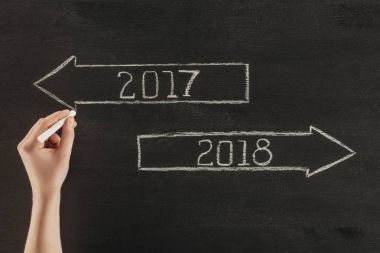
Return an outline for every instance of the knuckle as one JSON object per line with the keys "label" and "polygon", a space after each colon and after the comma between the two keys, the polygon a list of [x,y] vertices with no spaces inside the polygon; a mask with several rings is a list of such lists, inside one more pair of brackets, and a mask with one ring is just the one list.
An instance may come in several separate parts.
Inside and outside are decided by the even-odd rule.
{"label": "knuckle", "polygon": [[19,153],[23,153],[27,151],[28,151],[28,147],[24,142],[20,142],[17,146],[17,151],[18,149]]}
{"label": "knuckle", "polygon": [[37,126],[41,126],[43,123],[44,122],[44,118],[39,118],[36,122],[35,126],[36,125]]}
{"label": "knuckle", "polygon": [[18,142],[17,149],[19,152],[23,151],[24,146],[23,143],[24,142],[20,142],[19,144]]}
{"label": "knuckle", "polygon": [[49,126],[47,120],[45,118],[41,118],[40,121],[41,126],[46,127],[48,127]]}
{"label": "knuckle", "polygon": [[31,147],[31,146],[23,141],[21,141],[17,146],[17,151],[18,149],[19,153],[26,153],[30,151]]}

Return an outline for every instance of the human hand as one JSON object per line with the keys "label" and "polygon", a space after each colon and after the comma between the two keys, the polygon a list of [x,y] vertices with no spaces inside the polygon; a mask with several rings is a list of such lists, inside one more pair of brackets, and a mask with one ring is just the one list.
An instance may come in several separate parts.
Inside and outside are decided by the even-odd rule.
{"label": "human hand", "polygon": [[65,121],[62,131],[62,137],[55,133],[43,144],[42,144],[37,141],[37,137],[60,119],[63,118],[69,114],[69,110],[64,110],[62,111],[58,111],[44,118],[39,119],[26,135],[22,141],[18,144],[17,148],[23,162],[31,184],[33,194],[45,195],[59,192],[68,172],[70,157],[75,134],[74,128],[75,128],[77,124],[73,117],[68,117]]}

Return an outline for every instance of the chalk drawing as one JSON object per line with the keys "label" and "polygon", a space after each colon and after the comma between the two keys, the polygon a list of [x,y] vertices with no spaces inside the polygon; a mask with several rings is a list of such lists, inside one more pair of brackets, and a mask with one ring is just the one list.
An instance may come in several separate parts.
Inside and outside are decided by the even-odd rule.
{"label": "chalk drawing", "polygon": [[247,166],[250,164],[248,163],[247,162],[247,141],[245,140],[238,140],[239,143],[242,143],[242,155],[241,159],[242,158],[240,163],[238,163],[238,166]]}
{"label": "chalk drawing", "polygon": [[192,74],[187,84],[186,85],[185,94],[182,96],[186,97],[190,97],[190,95],[189,93],[193,83],[195,79],[200,72],[200,70],[179,70],[180,73],[188,73]]}
{"label": "chalk drawing", "polygon": [[[216,161],[219,166],[228,166],[232,165],[233,161],[233,145],[232,141],[226,140],[222,140],[218,142],[217,147],[216,157]],[[228,144],[229,150],[229,154],[228,158],[229,158],[227,163],[221,161],[221,154],[220,156],[222,145],[224,144]]]}
{"label": "chalk drawing", "polygon": [[166,97],[169,98],[173,98],[175,99],[179,97],[173,92],[175,92],[175,88],[174,75],[173,71],[162,71],[162,73],[166,73],[170,74],[170,94]]}
{"label": "chalk drawing", "polygon": [[[312,176],[328,169],[348,159],[357,153],[340,141],[331,136],[319,129],[311,125],[308,132],[298,132],[294,131],[288,132],[258,131],[242,131],[220,132],[180,132],[156,134],[142,134],[137,136],[137,167],[139,171],[155,171],[159,172],[178,171],[248,171],[300,171],[305,172],[307,178]],[[207,163],[201,162],[202,157],[212,150],[209,148],[200,154],[197,162],[198,166],[157,167],[146,167],[142,166],[142,156],[143,152],[141,144],[141,139],[167,138],[188,137],[230,136],[237,136],[241,137],[248,136],[287,136],[291,137],[302,136],[310,136],[317,133],[346,150],[348,154],[337,160],[321,167],[311,172],[308,167],[298,166],[267,166],[273,157],[273,155],[269,149],[270,143],[267,139],[262,138],[257,143],[257,147],[260,151],[264,151],[268,152],[269,158],[267,162],[257,162],[257,166],[227,166],[231,162],[225,163],[218,162],[218,166],[213,166],[213,162]],[[208,139],[204,139],[199,143],[208,143],[211,148],[211,141]],[[242,163],[238,165],[247,165],[246,157],[243,157]],[[247,150],[246,149],[243,145],[243,150]],[[242,142],[244,146],[247,143]]]}
{"label": "chalk drawing", "polygon": [[[198,143],[198,144],[200,147],[202,143],[207,143],[209,144],[209,148],[205,151],[203,152],[198,156],[197,163],[198,166],[212,166],[215,164],[212,161],[208,163],[202,163],[201,161],[202,157],[206,155],[210,152],[212,148],[212,144],[211,140],[207,139],[203,140],[200,140]],[[138,141],[139,143],[139,138]],[[140,158],[139,160],[141,160]]]}
{"label": "chalk drawing", "polygon": [[[71,56],[60,65],[37,81],[33,83],[34,86],[58,102],[70,108],[75,109],[80,104],[86,105],[95,104],[112,104],[116,105],[125,104],[175,104],[179,103],[198,104],[243,104],[251,102],[249,92],[250,87],[249,74],[249,64],[240,62],[222,63],[215,62],[213,63],[176,63],[154,64],[111,64],[107,65],[103,64],[94,64],[90,65],[86,64],[77,64],[77,56]],[[160,99],[161,100],[123,100],[125,99],[135,99],[134,95],[130,95],[128,96],[124,94],[126,88],[132,80],[132,77],[125,83],[120,92],[120,97],[122,100],[74,100],[74,106],[63,100],[42,86],[41,83],[43,82],[57,73],[62,69],[71,63],[76,68],[109,68],[118,67],[116,68],[125,67],[174,67],[219,66],[239,66],[244,67],[245,75],[243,78],[246,82],[241,85],[245,85],[243,97],[240,99],[208,99],[210,100],[190,99],[190,90],[201,70],[190,70],[180,69],[179,73],[187,73],[191,74],[184,93],[183,97],[187,97],[188,99],[180,99],[174,93],[174,82],[172,76],[170,81],[171,87],[171,93],[167,96],[168,100]],[[150,99],[156,98],[157,92],[153,95],[143,94],[143,98]],[[130,73],[123,71],[116,74],[119,78]],[[163,73],[168,73],[169,71],[164,70]],[[143,80],[147,77],[143,74]],[[157,78],[156,73],[153,73]]]}
{"label": "chalk drawing", "polygon": [[[256,165],[261,166],[265,166],[269,164],[273,158],[273,154],[272,153],[268,148],[270,145],[270,141],[264,138],[262,138],[257,141],[256,146],[257,148],[252,155],[253,157],[253,161]],[[266,152],[269,156],[269,158],[264,162],[265,161],[261,162],[257,161],[256,156],[257,153],[259,152],[262,151]],[[264,145],[260,145],[260,143],[265,143]]]}
{"label": "chalk drawing", "polygon": [[125,83],[120,92],[120,98],[123,99],[134,99],[135,97],[135,93],[134,93],[131,95],[124,95],[125,90],[129,84],[133,81],[133,77],[130,73],[125,71],[120,71],[117,76],[120,78],[121,77],[124,75],[126,75],[128,77],[128,81]]}
{"label": "chalk drawing", "polygon": [[[159,84],[158,75],[156,71],[144,71],[142,77],[142,97],[146,99],[153,99],[158,97],[159,88]],[[146,78],[146,74],[154,74],[155,80],[155,94],[153,95],[147,95],[146,92],[146,86],[145,82]]]}

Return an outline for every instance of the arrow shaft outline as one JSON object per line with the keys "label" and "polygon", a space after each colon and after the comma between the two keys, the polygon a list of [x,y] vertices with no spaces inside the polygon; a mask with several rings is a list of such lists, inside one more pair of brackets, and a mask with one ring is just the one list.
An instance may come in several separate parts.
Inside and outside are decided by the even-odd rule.
{"label": "arrow shaft outline", "polygon": [[143,100],[123,101],[114,101],[110,100],[98,101],[93,101],[87,100],[89,101],[74,101],[75,104],[177,104],[181,103],[194,104],[244,104],[249,103],[249,101],[243,100],[175,100],[167,100],[147,101]]}
{"label": "arrow shaft outline", "polygon": [[189,137],[212,136],[308,136],[312,134],[311,132],[296,132],[298,131],[290,132],[284,132],[262,131],[231,131],[229,132],[175,132],[171,133],[153,134],[142,134],[138,136],[141,138],[157,138],[166,137],[170,138],[177,137]]}
{"label": "arrow shaft outline", "polygon": [[143,167],[138,170],[145,171],[301,171],[305,172],[309,169],[306,167],[302,167],[282,166],[272,166],[268,167],[254,166],[239,167],[237,166],[229,167],[231,166],[226,167],[218,166],[207,166],[195,167],[180,166],[176,167]]}

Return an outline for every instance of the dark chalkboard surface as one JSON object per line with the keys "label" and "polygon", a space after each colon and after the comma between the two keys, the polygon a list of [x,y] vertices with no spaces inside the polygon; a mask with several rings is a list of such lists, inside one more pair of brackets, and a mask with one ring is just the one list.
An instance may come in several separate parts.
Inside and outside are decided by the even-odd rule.
{"label": "dark chalkboard surface", "polygon": [[[380,252],[379,120],[380,114],[380,4],[376,1],[103,1],[29,1],[16,0],[0,2],[0,83],[1,87],[0,132],[0,252],[22,252],[30,219],[31,193],[27,177],[16,150],[16,145],[36,119],[67,106],[76,107],[78,124],[70,171],[62,191],[61,216],[62,243],[65,252],[355,252]],[[58,67],[58,71],[44,78]]]}

